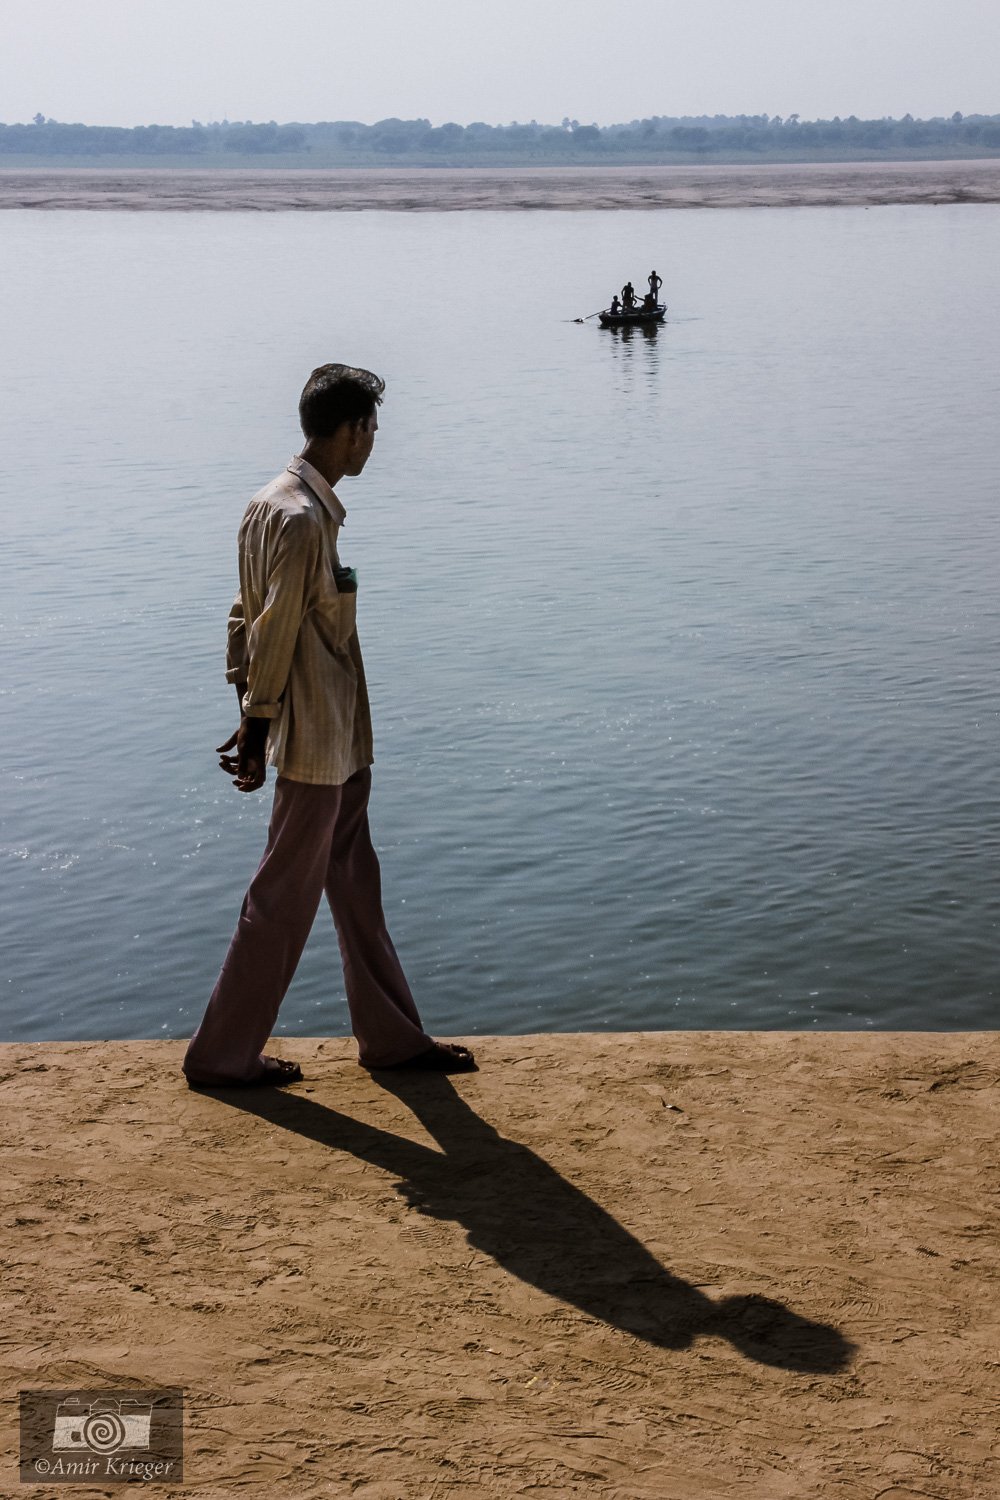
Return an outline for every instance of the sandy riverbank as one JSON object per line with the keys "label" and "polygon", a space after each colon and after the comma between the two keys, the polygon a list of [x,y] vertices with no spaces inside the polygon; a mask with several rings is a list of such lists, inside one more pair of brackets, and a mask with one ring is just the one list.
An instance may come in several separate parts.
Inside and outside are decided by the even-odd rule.
{"label": "sandy riverbank", "polygon": [[0,1050],[4,1126],[2,1244],[5,1262],[3,1494],[16,1492],[16,1392],[20,1386],[183,1386],[188,1404],[185,1487],[162,1495],[491,1500],[523,1495],[648,1500],[974,1500],[1000,1493],[996,1135],[1000,1034],[649,1033],[476,1039],[483,1071],[453,1080],[365,1074],[349,1041],[287,1040],[274,1049],[302,1061],[307,1079],[285,1092],[191,1093],[178,1076],[181,1042],[5,1044]]}
{"label": "sandy riverbank", "polygon": [[213,171],[99,168],[0,168],[0,208],[115,210],[392,210],[647,209],[656,208],[973,203],[1000,203],[1000,159],[969,161],[728,166],[581,167],[400,169],[258,170],[251,168]]}

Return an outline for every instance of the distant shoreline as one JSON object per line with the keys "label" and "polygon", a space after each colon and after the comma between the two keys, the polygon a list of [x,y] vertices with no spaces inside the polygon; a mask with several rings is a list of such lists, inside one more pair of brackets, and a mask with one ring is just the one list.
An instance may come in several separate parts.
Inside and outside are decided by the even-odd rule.
{"label": "distant shoreline", "polygon": [[790,164],[479,168],[335,168],[323,170],[191,169],[135,167],[0,167],[0,209],[103,211],[445,211],[592,210],[889,205],[893,204],[1000,203],[1000,158],[967,160]]}

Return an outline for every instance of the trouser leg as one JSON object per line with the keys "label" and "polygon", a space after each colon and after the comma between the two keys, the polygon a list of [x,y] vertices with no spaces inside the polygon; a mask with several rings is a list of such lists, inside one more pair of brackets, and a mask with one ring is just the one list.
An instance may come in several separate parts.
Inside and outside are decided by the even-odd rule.
{"label": "trouser leg", "polygon": [[340,813],[333,837],[324,885],[338,934],[352,1027],[359,1046],[359,1062],[370,1067],[403,1062],[431,1045],[432,1039],[424,1032],[415,1002],[388,932],[382,906],[380,868],[371,840],[367,811],[371,782],[371,771],[367,767],[345,782]]}
{"label": "trouser leg", "polygon": [[188,1045],[183,1070],[192,1079],[206,1084],[248,1080],[261,1072],[260,1057],[302,953],[321,898],[344,788],[337,786],[315,786],[277,778],[265,852],[244,899],[237,927],[201,1024]]}

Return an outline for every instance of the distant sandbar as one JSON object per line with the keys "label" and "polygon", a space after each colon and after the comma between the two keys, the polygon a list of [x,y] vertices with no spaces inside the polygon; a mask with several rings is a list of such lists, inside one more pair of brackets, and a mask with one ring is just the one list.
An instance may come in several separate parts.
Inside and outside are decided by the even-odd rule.
{"label": "distant sandbar", "polygon": [[969,161],[721,166],[347,169],[311,170],[196,170],[109,168],[0,168],[0,209],[49,209],[137,211],[399,211],[645,209],[825,206],[858,206],[1000,202],[1000,159]]}

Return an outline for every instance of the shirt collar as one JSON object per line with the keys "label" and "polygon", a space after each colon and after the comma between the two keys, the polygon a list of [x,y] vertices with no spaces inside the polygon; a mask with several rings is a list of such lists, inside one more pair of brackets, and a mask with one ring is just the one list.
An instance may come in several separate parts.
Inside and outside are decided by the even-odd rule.
{"label": "shirt collar", "polygon": [[298,476],[312,491],[323,505],[337,525],[342,525],[346,518],[346,511],[330,486],[316,468],[300,456],[296,456],[287,464],[287,470]]}

